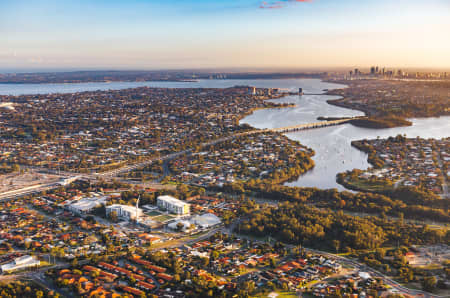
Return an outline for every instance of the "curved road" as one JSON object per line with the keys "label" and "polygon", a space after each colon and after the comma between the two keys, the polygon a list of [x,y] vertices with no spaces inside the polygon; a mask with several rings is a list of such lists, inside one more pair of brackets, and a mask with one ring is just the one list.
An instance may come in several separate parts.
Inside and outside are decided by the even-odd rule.
{"label": "curved road", "polygon": [[[307,251],[326,256],[331,259],[339,260],[342,263],[350,265],[354,267],[363,272],[369,272],[372,276],[381,278],[385,284],[390,286],[395,289],[399,292],[403,293],[417,297],[432,298],[445,298],[442,296],[434,295],[434,294],[419,290],[407,288],[399,283],[386,276],[380,272],[354,260],[350,259],[337,255],[331,253],[309,248],[303,248]],[[263,241],[256,241],[248,237],[247,235],[237,234],[233,232],[234,228],[242,219],[234,221],[230,227],[227,228],[223,227],[221,231],[226,234],[234,234],[240,238],[244,238],[249,239],[256,242],[265,242]],[[292,247],[292,245],[286,245],[288,247]]]}

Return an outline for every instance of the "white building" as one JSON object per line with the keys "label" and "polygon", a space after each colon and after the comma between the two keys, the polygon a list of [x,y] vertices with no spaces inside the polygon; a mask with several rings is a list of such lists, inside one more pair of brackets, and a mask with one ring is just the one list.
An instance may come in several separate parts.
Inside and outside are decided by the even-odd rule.
{"label": "white building", "polygon": [[157,205],[160,209],[169,211],[169,212],[181,215],[189,214],[190,210],[190,205],[171,196],[166,195],[164,196],[159,196],[157,199]]}
{"label": "white building", "polygon": [[115,211],[118,217],[118,218],[128,220],[136,220],[136,216],[141,217],[143,213],[142,209],[127,205],[114,204],[106,207],[106,215],[109,216],[111,212]]}
{"label": "white building", "polygon": [[105,196],[97,197],[93,197],[83,198],[77,201],[70,203],[66,205],[66,208],[70,211],[77,214],[86,214],[92,211],[93,209],[102,205],[106,205],[107,197]]}
{"label": "white building", "polygon": [[371,275],[369,273],[365,272],[359,272],[359,277],[360,277],[365,280],[371,278]]}
{"label": "white building", "polygon": [[6,273],[28,268],[38,266],[40,265],[40,261],[34,258],[33,256],[25,255],[26,256],[22,256],[15,259],[11,262],[0,266],[1,270],[1,271]]}
{"label": "white building", "polygon": [[195,225],[201,228],[209,228],[220,224],[221,223],[221,219],[215,215],[210,213],[206,213],[206,214],[194,216],[191,220]]}

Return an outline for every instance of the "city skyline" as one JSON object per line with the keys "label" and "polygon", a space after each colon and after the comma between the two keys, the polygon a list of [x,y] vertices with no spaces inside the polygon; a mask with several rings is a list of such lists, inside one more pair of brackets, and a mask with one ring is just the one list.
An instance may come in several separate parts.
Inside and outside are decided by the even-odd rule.
{"label": "city skyline", "polygon": [[445,37],[450,27],[450,3],[444,0],[420,1],[363,1],[347,0],[338,2],[329,0],[293,1],[270,1],[238,0],[231,3],[227,1],[146,1],[142,0],[124,1],[53,1],[0,1],[0,71],[14,69],[44,70],[61,69],[196,69],[213,68],[260,69],[295,69],[381,66],[403,68],[425,68],[450,69],[450,41]]}

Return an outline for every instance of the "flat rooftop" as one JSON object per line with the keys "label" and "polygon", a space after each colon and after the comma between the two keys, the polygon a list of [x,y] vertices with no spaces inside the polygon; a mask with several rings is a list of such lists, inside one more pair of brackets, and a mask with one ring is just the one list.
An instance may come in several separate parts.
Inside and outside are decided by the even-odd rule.
{"label": "flat rooftop", "polygon": [[173,197],[171,196],[166,195],[162,196],[158,196],[157,199],[157,200],[161,200],[169,203],[173,205],[182,206],[189,205],[189,204]]}

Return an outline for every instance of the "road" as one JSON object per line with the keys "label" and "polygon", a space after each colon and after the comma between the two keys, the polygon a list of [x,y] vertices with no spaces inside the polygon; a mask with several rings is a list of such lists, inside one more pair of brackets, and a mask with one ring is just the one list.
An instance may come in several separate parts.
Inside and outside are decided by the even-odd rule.
{"label": "road", "polygon": [[[0,275],[0,281],[21,280],[30,280],[35,282],[41,286],[48,289],[60,294],[61,297],[71,297],[71,294],[62,290],[62,289],[55,286],[52,281],[49,281],[45,275],[45,272],[51,269],[62,269],[70,267],[70,263],[61,262],[61,263],[50,266],[41,267],[37,269],[33,269],[20,272],[15,274],[7,275]],[[87,259],[79,262],[80,265],[84,265],[88,263]]]}
{"label": "road", "polygon": [[[140,162],[124,166],[124,167],[101,173],[94,173],[90,174],[71,172],[60,172],[56,170],[51,170],[44,168],[33,167],[33,170],[42,172],[55,174],[56,173],[70,177],[80,177],[81,179],[98,180],[102,179],[105,180],[113,179],[121,173],[144,167],[158,160],[165,161],[193,152],[189,149],[159,157],[150,159]],[[40,184],[0,193],[0,201],[14,199],[28,195],[57,188],[62,185],[54,182],[53,182],[52,183]],[[201,144],[202,147],[212,145],[232,139],[241,134],[221,138]]]}
{"label": "road", "polygon": [[[389,278],[380,272],[369,267],[355,260],[327,252],[309,248],[303,248],[307,251],[317,254],[319,254],[338,261],[343,264],[351,266],[362,272],[367,272],[374,277],[381,278],[385,284],[390,286],[399,292],[417,297],[432,298],[441,298],[441,296],[434,295],[420,290],[410,289]],[[52,282],[48,281],[44,273],[50,269],[60,269],[67,268],[71,265],[69,263],[61,262],[61,263],[46,267],[43,267],[36,270],[22,272],[14,275],[4,275],[0,276],[0,280],[27,279],[31,279],[52,290],[59,293],[64,297],[68,293],[62,293],[61,289],[54,286]],[[190,245],[194,243],[208,239],[216,233],[221,232],[225,234],[232,234],[242,239],[248,239],[257,242],[265,242],[260,240],[256,240],[246,235],[235,234],[233,231],[234,227],[242,221],[242,219],[238,219],[229,227],[220,226],[212,229],[200,237],[192,239],[188,239],[169,245],[160,246],[151,250],[156,251],[171,248],[180,247],[184,245]],[[84,260],[79,262],[80,265],[88,264],[86,260]],[[291,245],[285,245],[288,247],[294,247]]]}
{"label": "road", "polygon": [[354,267],[363,272],[367,272],[373,276],[373,277],[377,277],[382,279],[385,284],[390,286],[400,292],[401,292],[418,297],[440,298],[442,296],[439,296],[426,292],[420,290],[412,289],[406,287],[386,276],[380,272],[364,264],[358,262],[354,260],[350,259],[334,254],[318,250],[305,248],[305,250],[315,253],[320,254],[339,261],[340,262]]}
{"label": "road", "polygon": [[[419,290],[411,289],[404,286],[395,281],[378,271],[373,269],[368,266],[357,261],[334,254],[314,249],[308,248],[304,248],[305,250],[313,253],[322,255],[332,259],[338,260],[340,263],[349,265],[357,269],[362,272],[367,272],[374,277],[381,278],[385,284],[390,286],[399,292],[405,293],[416,297],[433,298],[443,298],[443,297]],[[232,234],[242,239],[247,239],[251,240],[255,242],[264,242],[266,241],[256,240],[246,235],[238,234],[234,233],[234,227],[243,219],[239,219],[232,224],[229,228],[222,228],[221,231],[226,234]],[[285,245],[288,247],[294,247],[291,245]]]}
{"label": "road", "polygon": [[[147,166],[156,161],[166,161],[180,156],[185,154],[192,153],[192,149],[188,149],[182,151],[169,154],[164,156],[151,158],[146,160],[126,165],[122,167],[101,173],[79,173],[55,170],[36,167],[31,167],[33,170],[43,172],[62,175],[70,177],[79,176],[79,177],[91,180],[108,179],[112,179],[118,176],[119,174],[130,171]],[[315,123],[310,123],[294,126],[269,129],[258,129],[237,133],[199,144],[200,147],[204,147],[213,145],[239,137],[253,134],[269,132],[284,132],[294,130],[313,129],[333,125],[337,125],[345,123],[352,119],[352,118],[329,121],[323,121]],[[0,193],[0,200],[2,195],[5,195]]]}
{"label": "road", "polygon": [[[367,272],[373,276],[381,278],[385,284],[389,285],[400,292],[402,292],[419,297],[441,297],[423,291],[410,289],[403,286],[379,272],[367,266],[356,261],[344,257],[329,253],[312,249],[306,249],[309,251],[324,255],[342,262],[353,266],[359,270]],[[113,179],[121,173],[130,171],[147,166],[158,160],[165,161],[178,157],[182,155],[192,153],[192,149],[188,149],[160,157],[150,159],[136,163],[127,165],[123,167],[102,173],[95,173],[89,174],[65,172],[62,174],[69,177],[77,176],[91,180],[106,179]],[[0,194],[0,200],[8,200],[31,194],[37,193],[59,187],[61,185],[54,183],[42,184],[6,192]],[[68,264],[60,264],[40,269],[36,271],[13,275],[15,277],[28,277],[44,284],[48,287],[50,286],[43,275],[45,271],[52,268],[57,269],[68,267]],[[207,233],[198,238],[189,240],[169,246],[161,247],[154,250],[176,247],[184,245],[188,245],[208,238],[220,231],[224,233],[233,233],[232,228],[228,229],[224,227],[220,227],[211,230]],[[200,144],[201,147],[205,147],[236,138],[236,137],[269,131],[282,131],[283,127],[272,130],[254,130],[235,134]],[[38,168],[34,167],[34,169],[45,172],[53,173],[60,172],[51,170]],[[445,185],[444,194],[448,195],[447,185]],[[6,279],[13,276],[0,276],[0,279]],[[233,227],[241,221],[238,220],[233,223]],[[242,238],[246,238],[246,235],[238,235]],[[50,288],[58,292],[58,289]],[[314,124],[311,128],[315,128]]]}
{"label": "road", "polygon": [[[192,153],[192,149],[189,149],[159,157],[157,157],[140,162],[132,164],[106,172],[92,174],[88,175],[82,174],[75,174],[80,175],[85,177],[102,178],[112,178],[117,176],[121,173],[127,172],[133,170],[147,166],[156,161],[165,161],[187,154]],[[203,143],[198,146],[205,147],[213,145],[230,140],[234,139],[234,138],[258,132],[260,133],[264,131],[258,130],[256,131],[252,131],[239,133],[224,137],[219,138],[214,140]]]}
{"label": "road", "polygon": [[39,193],[59,187],[61,185],[57,185],[55,182],[51,182],[53,183],[42,184],[26,187],[1,193],[0,194],[0,201],[14,199],[25,196]]}
{"label": "road", "polygon": [[203,235],[197,238],[187,240],[174,243],[175,244],[165,245],[159,246],[156,248],[151,249],[151,251],[157,251],[165,249],[175,248],[180,247],[186,245],[190,245],[197,242],[205,240],[209,238],[218,232],[221,231],[222,227],[219,227],[212,229]]}

